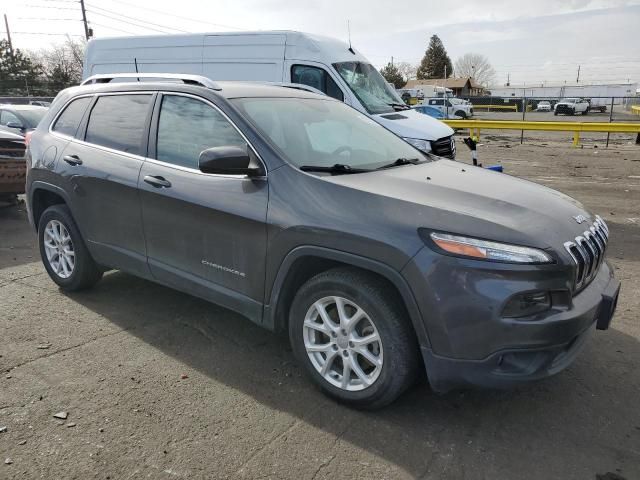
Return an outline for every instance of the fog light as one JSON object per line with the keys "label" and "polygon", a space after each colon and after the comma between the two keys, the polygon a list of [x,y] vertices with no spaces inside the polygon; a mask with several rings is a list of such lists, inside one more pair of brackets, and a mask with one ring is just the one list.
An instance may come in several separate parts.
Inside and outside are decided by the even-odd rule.
{"label": "fog light", "polygon": [[541,292],[529,292],[516,295],[509,300],[504,309],[502,317],[513,318],[528,316],[543,312],[551,308],[551,298],[548,292],[539,291]]}

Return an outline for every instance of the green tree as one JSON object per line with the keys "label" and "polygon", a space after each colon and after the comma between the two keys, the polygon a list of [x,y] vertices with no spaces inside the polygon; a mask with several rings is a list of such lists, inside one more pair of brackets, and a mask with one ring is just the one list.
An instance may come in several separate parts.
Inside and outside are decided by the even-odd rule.
{"label": "green tree", "polygon": [[441,40],[437,35],[433,35],[430,39],[429,45],[417,71],[417,79],[445,78],[445,66],[447,79],[453,72],[452,63]]}
{"label": "green tree", "polygon": [[18,94],[29,92],[29,86],[37,82],[42,70],[41,65],[35,62],[26,55],[19,49],[15,49],[11,52],[8,41],[4,40],[0,40],[0,90],[10,90]]}
{"label": "green tree", "polygon": [[380,70],[381,75],[385,78],[385,80],[393,85],[396,89],[401,88],[406,84],[406,81],[396,66],[395,67],[390,61],[385,67]]}

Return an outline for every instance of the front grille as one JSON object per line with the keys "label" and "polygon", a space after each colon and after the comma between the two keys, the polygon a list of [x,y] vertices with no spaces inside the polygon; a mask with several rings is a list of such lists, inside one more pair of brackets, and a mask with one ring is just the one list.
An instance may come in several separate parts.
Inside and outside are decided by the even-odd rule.
{"label": "front grille", "polygon": [[574,110],[574,108],[568,105],[557,105],[556,107],[556,111],[560,113],[573,112]]}
{"label": "front grille", "polygon": [[585,287],[595,277],[604,258],[609,235],[609,231],[608,227],[602,218],[596,215],[593,225],[572,241],[565,242],[564,246],[576,265],[575,284],[575,291]]}
{"label": "front grille", "polygon": [[455,141],[453,137],[445,137],[431,142],[432,153],[438,156],[455,159]]}

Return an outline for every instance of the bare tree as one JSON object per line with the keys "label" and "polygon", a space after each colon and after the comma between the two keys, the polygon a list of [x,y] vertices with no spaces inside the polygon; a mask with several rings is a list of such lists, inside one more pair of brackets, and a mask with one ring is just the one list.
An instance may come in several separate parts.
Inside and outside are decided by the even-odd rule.
{"label": "bare tree", "polygon": [[79,83],[82,77],[83,60],[86,43],[82,41],[72,39],[68,37],[64,43],[55,45],[50,48],[31,54],[43,65],[43,73],[47,81],[59,88],[64,88]]}
{"label": "bare tree", "polygon": [[455,76],[458,77],[470,77],[474,78],[476,82],[486,87],[490,86],[493,82],[496,74],[487,57],[481,54],[475,53],[467,53],[460,57],[456,60],[454,68]]}
{"label": "bare tree", "polygon": [[418,66],[407,62],[399,62],[394,64],[395,66],[405,80],[407,81],[416,79],[416,77]]}

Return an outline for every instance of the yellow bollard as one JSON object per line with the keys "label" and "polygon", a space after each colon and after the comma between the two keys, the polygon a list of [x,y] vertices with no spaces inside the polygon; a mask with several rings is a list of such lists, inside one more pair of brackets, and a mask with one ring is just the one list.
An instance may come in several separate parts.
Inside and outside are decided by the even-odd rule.
{"label": "yellow bollard", "polygon": [[580,135],[579,131],[575,131],[574,133],[573,140],[573,147],[577,147],[579,145],[580,139]]}

